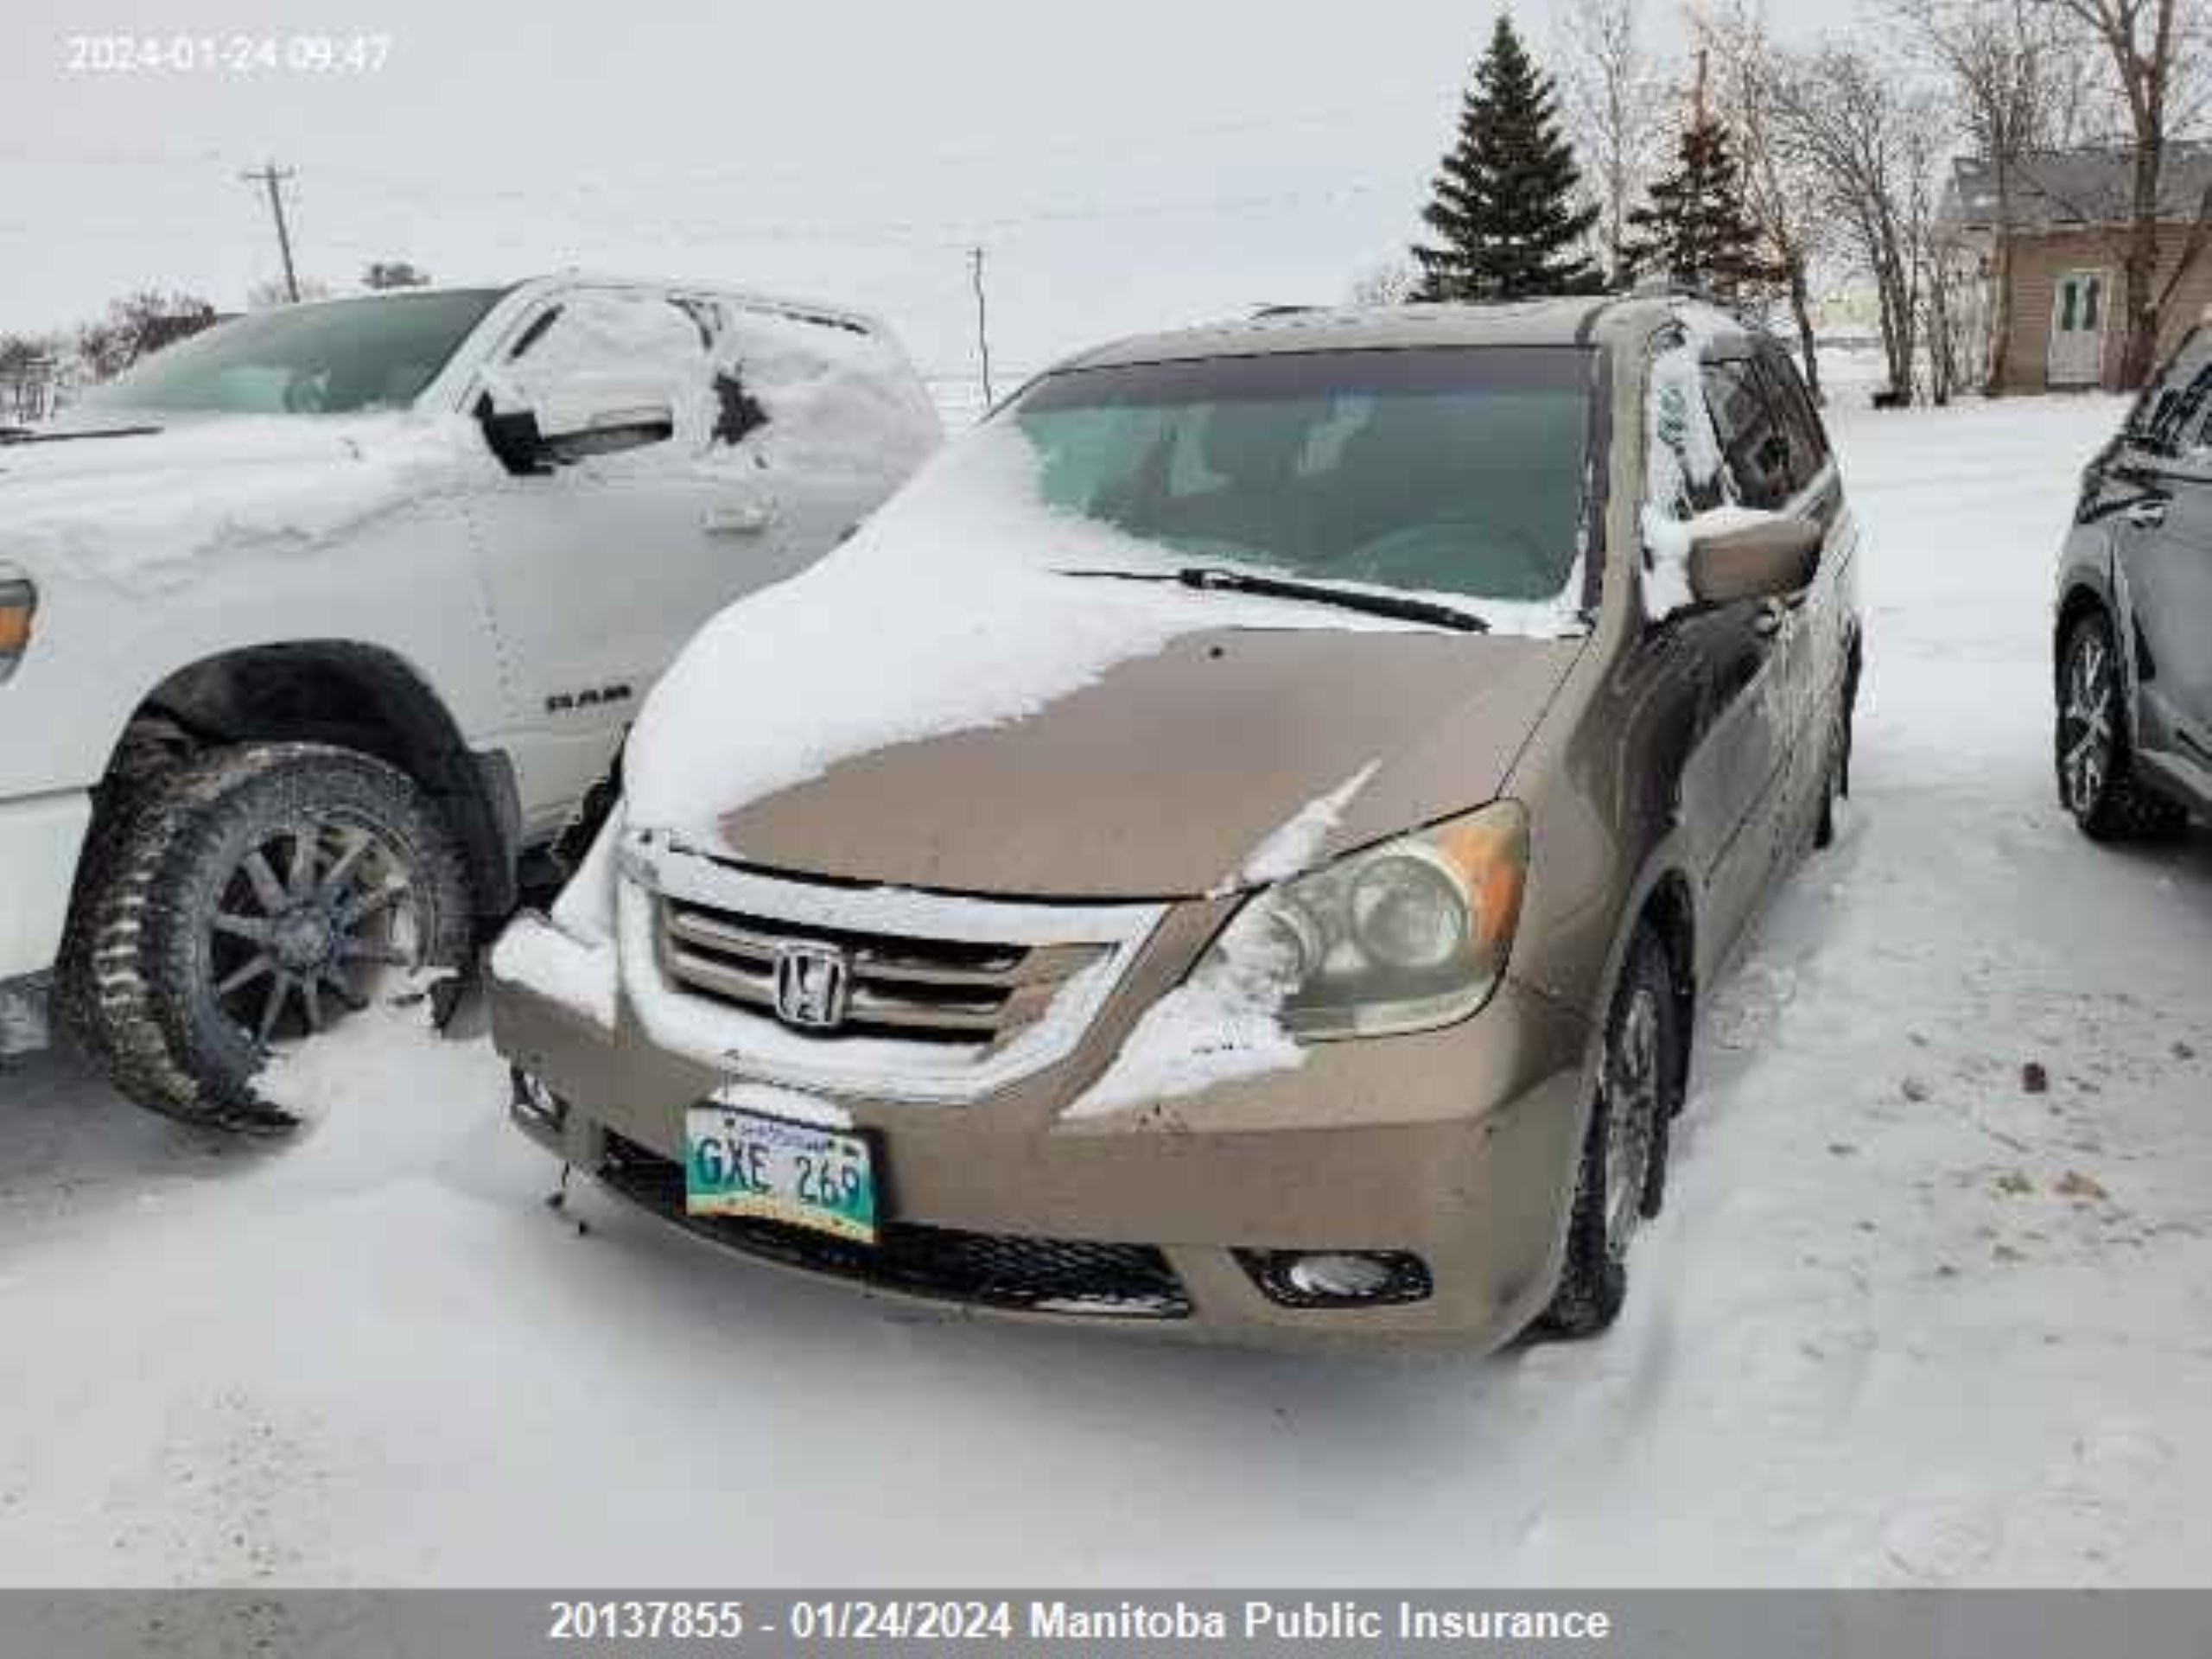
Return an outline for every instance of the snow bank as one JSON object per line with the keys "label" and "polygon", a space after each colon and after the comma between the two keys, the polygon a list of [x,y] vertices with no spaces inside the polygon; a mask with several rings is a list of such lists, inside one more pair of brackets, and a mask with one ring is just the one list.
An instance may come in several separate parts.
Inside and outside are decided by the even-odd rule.
{"label": "snow bank", "polygon": [[436,1061],[424,1057],[420,1047],[438,1042],[432,1026],[431,991],[447,974],[433,970],[398,976],[393,988],[372,1000],[369,1007],[339,1022],[325,1035],[279,1050],[255,1080],[264,1099],[310,1126],[322,1126],[326,1132],[356,1140],[375,1133],[365,1125],[346,1125],[346,1119],[363,1116],[357,1105],[351,1112],[340,1109],[365,1093],[403,1091],[408,1075],[437,1071]]}

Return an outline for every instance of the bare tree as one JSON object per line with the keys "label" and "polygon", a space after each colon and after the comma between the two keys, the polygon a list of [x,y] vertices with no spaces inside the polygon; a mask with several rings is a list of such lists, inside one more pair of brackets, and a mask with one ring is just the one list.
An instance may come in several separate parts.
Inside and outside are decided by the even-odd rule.
{"label": "bare tree", "polygon": [[1584,164],[1584,178],[1598,205],[1602,262],[1609,282],[1617,287],[1625,281],[1629,213],[1634,208],[1660,149],[1671,100],[1640,35],[1636,0],[1569,0],[1561,21],[1560,86],[1564,111]]}
{"label": "bare tree", "polygon": [[1744,203],[1780,274],[1800,342],[1801,359],[1807,385],[1816,401],[1822,399],[1811,308],[1811,272],[1830,241],[1827,217],[1819,209],[1820,189],[1804,154],[1779,136],[1781,86],[1787,66],[1753,0],[1726,0],[1719,6],[1692,10],[1692,35],[1714,67],[1711,92],[1719,115],[1732,134],[1740,160]]}
{"label": "bare tree", "polygon": [[[2082,113],[2084,91],[2080,54],[2073,50],[2063,15],[2045,0],[1892,0],[1895,12],[1908,27],[1916,53],[1948,83],[1962,137],[1985,166],[1995,199],[1998,229],[1991,255],[1985,393],[2000,395],[2012,317],[2012,238],[2024,162],[2035,152],[2058,144]],[[1958,257],[1952,252],[1944,257],[1939,304],[1950,288]]]}
{"label": "bare tree", "polygon": [[213,306],[204,299],[182,294],[166,295],[150,289],[111,302],[104,317],[79,329],[76,340],[77,352],[86,374],[93,380],[107,379],[161,347],[211,326],[219,320]]}
{"label": "bare tree", "polygon": [[2124,387],[2143,385],[2155,365],[2163,327],[2178,286],[2202,254],[2212,229],[2212,182],[2196,203],[2180,249],[2163,283],[2159,279],[2159,238],[2170,147],[2203,116],[2205,99],[2206,0],[2037,0],[2076,23],[2097,45],[2124,111],[2133,143],[2126,232],[2120,246],[2126,322],[2120,373]]}
{"label": "bare tree", "polygon": [[1910,402],[1914,395],[1934,232],[1935,170],[1947,136],[1942,105],[1931,91],[1860,46],[1831,43],[1778,67],[1770,111],[1774,139],[1814,190],[1813,209],[1833,218],[1846,251],[1874,280],[1889,385],[1888,401]]}

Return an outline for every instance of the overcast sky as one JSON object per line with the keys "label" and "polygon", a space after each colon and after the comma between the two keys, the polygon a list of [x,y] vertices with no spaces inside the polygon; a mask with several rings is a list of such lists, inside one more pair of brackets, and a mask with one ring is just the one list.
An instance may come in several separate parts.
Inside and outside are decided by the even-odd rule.
{"label": "overcast sky", "polygon": [[[1466,0],[1377,0],[1365,7],[1244,0],[1122,0],[1080,7],[1050,0],[350,0],[340,6],[230,0],[6,0],[0,7],[0,328],[60,326],[91,314],[115,293],[151,284],[194,289],[231,308],[280,268],[264,201],[237,175],[270,158],[295,169],[294,226],[301,273],[347,289],[372,257],[410,258],[444,280],[503,279],[564,266],[715,278],[864,306],[890,318],[926,371],[964,374],[973,362],[966,247],[987,246],[995,358],[1015,371],[1101,338],[1281,302],[1339,299],[1359,272],[1402,251],[1495,7]],[[72,35],[182,34],[229,55],[239,36],[388,35],[389,61],[373,73],[157,68],[105,74],[72,70]],[[1554,37],[1548,5],[1512,8],[1540,53]],[[1818,16],[1820,0],[1776,0],[1777,15]]]}

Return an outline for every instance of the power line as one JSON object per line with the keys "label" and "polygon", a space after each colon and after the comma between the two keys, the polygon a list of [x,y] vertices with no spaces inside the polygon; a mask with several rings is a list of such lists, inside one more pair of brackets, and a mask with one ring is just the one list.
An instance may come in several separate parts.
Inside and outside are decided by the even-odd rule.
{"label": "power line", "polygon": [[289,301],[296,304],[301,298],[281,187],[295,176],[294,169],[279,169],[272,161],[258,171],[247,171],[239,175],[243,181],[264,185],[279,243]]}

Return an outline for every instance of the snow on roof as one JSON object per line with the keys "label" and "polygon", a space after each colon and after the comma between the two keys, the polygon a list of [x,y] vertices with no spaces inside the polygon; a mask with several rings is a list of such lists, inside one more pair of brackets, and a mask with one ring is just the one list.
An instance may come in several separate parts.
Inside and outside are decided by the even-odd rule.
{"label": "snow on roof", "polygon": [[[2018,231],[2046,232],[2123,222],[2132,216],[2133,150],[2125,146],[2031,154],[2015,162],[2011,223]],[[1944,223],[1964,228],[1993,229],[2000,216],[1994,168],[1983,157],[1957,159],[1940,213]],[[2212,180],[2212,143],[2176,143],[2168,149],[2160,188],[2161,217],[2170,222],[2192,219]]]}
{"label": "snow on roof", "polygon": [[1576,342],[1591,317],[1620,300],[1586,296],[1494,303],[1429,303],[1307,309],[1279,308],[1254,318],[1223,321],[1185,329],[1122,339],[1081,354],[1059,366],[1087,368],[1223,356],[1334,349],[1382,349],[1443,346],[1569,345]]}

